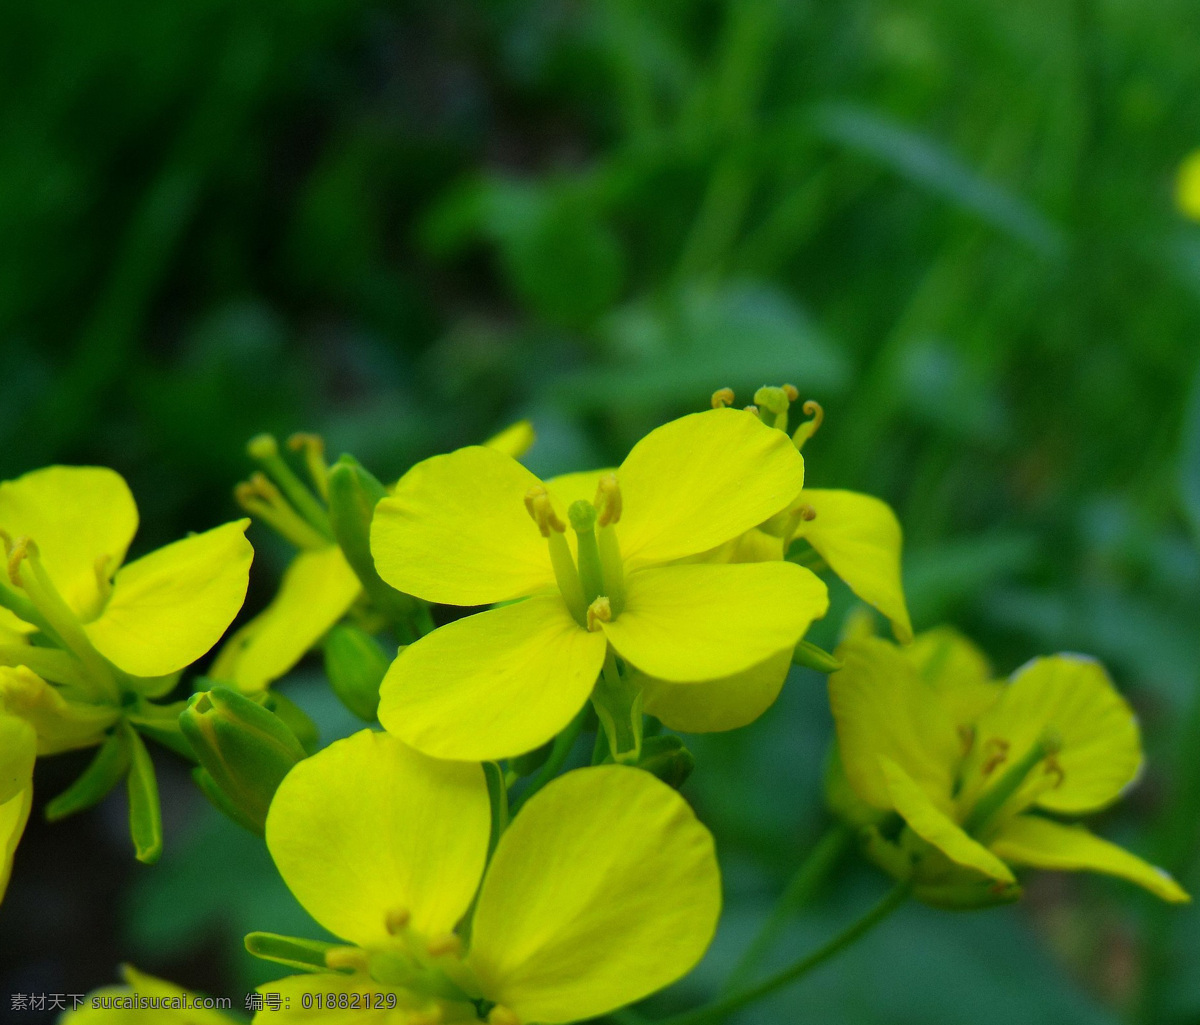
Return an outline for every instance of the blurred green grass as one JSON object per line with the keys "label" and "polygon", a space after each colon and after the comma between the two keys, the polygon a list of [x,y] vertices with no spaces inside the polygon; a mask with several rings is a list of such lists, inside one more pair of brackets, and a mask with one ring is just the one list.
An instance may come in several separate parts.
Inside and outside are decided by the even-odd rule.
{"label": "blurred green grass", "polygon": [[[515,417],[532,416],[542,436],[530,462],[542,473],[617,460],[640,432],[665,417],[704,406],[713,388],[790,381],[827,407],[826,425],[805,451],[812,483],[866,489],[894,503],[907,529],[907,577],[917,626],[951,620],[977,636],[1006,672],[1033,653],[1078,648],[1104,657],[1141,712],[1151,761],[1145,779],[1108,827],[1200,884],[1194,864],[1200,759],[1196,668],[1200,565],[1200,231],[1171,207],[1173,170],[1200,138],[1200,9],[1190,2],[939,0],[789,4],[781,0],[432,3],[111,0],[100,8],[50,0],[0,11],[0,469],[6,477],[52,460],[111,464],[130,478],[143,513],[142,548],[234,513],[229,487],[247,470],[241,447],[252,432],[316,430],[387,477],[428,453],[477,440]],[[1200,956],[1200,913],[1162,914],[1119,886],[1073,880],[1004,918],[987,943],[1030,943],[1058,972],[998,967],[987,984],[1020,1019],[1029,988],[1088,991],[1077,1000],[1149,1023],[1197,1020],[1200,994],[1184,967]],[[759,728],[704,744],[695,793],[749,889],[731,893],[731,919],[764,902],[819,828],[812,777],[828,732],[815,679]],[[988,925],[921,917],[936,972],[889,972],[887,984],[922,996],[867,1005],[853,1022],[961,1021],[959,990],[931,993],[931,979],[959,973],[954,937]],[[88,985],[168,920],[131,939],[97,934],[93,961],[60,972]],[[279,565],[267,547],[250,603],[264,603]],[[855,895],[831,893],[822,914],[848,914]],[[5,905],[0,935],[11,944],[22,928]],[[744,797],[763,778],[780,781],[775,796]],[[196,983],[231,986],[232,976],[200,969]],[[873,940],[884,960],[913,939]],[[15,893],[39,865],[19,856]],[[222,899],[218,887],[195,891],[196,908]],[[153,901],[169,918],[177,898]]]}

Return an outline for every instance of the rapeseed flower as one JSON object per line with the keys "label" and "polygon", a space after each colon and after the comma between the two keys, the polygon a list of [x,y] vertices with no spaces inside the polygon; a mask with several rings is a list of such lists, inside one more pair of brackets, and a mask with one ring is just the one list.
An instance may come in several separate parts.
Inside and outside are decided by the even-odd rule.
{"label": "rapeseed flower", "polygon": [[1188,901],[1188,896],[1168,874],[1079,825],[1060,821],[1055,816],[1075,817],[1109,806],[1136,779],[1143,761],[1136,717],[1097,661],[1073,654],[1033,659],[1004,683],[992,682],[984,659],[958,635],[943,630],[920,638],[908,653],[883,639],[856,636],[837,649],[844,668],[830,676],[829,689],[844,780],[862,806],[848,816],[863,825],[868,853],[891,874],[913,880],[916,895],[932,903],[967,906],[1014,898],[1019,892],[1013,868],[1088,870],[1125,878],[1170,902]]}
{"label": "rapeseed flower", "polygon": [[[222,648],[209,674],[213,679],[227,681],[248,695],[260,692],[293,668],[363,597],[363,584],[334,537],[327,505],[329,499],[328,470],[321,440],[313,434],[298,434],[289,439],[290,448],[302,451],[312,487],[300,480],[280,458],[276,442],[265,434],[251,441],[250,450],[272,476],[258,473],[235,491],[240,503],[254,516],[261,519],[299,549],[286,568],[277,595],[265,609],[239,629]],[[519,421],[487,440],[483,445],[518,459],[535,441],[529,421]]]}
{"label": "rapeseed flower", "polygon": [[[603,668],[607,685],[618,689],[616,659],[669,687],[734,677],[792,648],[827,605],[826,587],[810,572],[787,562],[736,565],[684,562],[735,537],[779,512],[803,485],[803,459],[788,439],[743,410],[717,409],[671,421],[639,441],[616,471],[567,475],[544,483],[513,459],[477,446],[423,461],[407,473],[376,509],[370,541],[378,572],[393,587],[432,602],[466,606],[505,603],[442,627],[403,650],[382,683],[379,721],[411,745],[435,756],[478,761],[511,756],[536,748],[564,728],[588,700]],[[632,713],[640,724],[636,695]]]}
{"label": "rapeseed flower", "polygon": [[[599,1016],[668,985],[694,967],[711,940],[720,911],[720,883],[711,836],[676,792],[642,770],[614,765],[575,770],[550,782],[524,805],[488,855],[492,824],[484,772],[478,764],[437,760],[423,755],[389,734],[366,730],[333,745],[293,767],[278,789],[266,822],[266,844],[285,882],[311,916],[346,943],[325,948],[316,974],[296,975],[259,987],[264,994],[280,993],[285,1010],[262,1012],[254,1021],[285,1023],[353,1013],[355,1021],[401,1021],[413,1025],[487,1021],[495,1025],[572,1022]],[[318,950],[312,942],[251,933],[246,944],[252,950]],[[304,964],[285,953],[276,959],[298,966]]]}

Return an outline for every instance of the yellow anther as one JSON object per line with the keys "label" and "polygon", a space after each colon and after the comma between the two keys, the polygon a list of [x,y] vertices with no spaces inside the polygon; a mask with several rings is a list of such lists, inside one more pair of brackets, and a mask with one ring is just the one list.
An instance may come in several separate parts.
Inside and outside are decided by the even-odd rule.
{"label": "yellow anther", "polygon": [[810,416],[809,420],[802,422],[796,429],[792,436],[793,442],[800,451],[808,439],[812,437],[822,425],[824,417],[823,407],[817,401],[809,399],[805,401],[802,408],[805,415]]}
{"label": "yellow anther", "polygon": [[596,598],[587,609],[587,628],[591,633],[601,628],[597,624],[612,622],[612,610],[609,598],[603,595]]}
{"label": "yellow anther", "polygon": [[782,388],[790,404],[798,401],[799,394],[798,389],[793,385],[785,383]]}
{"label": "yellow anther", "polygon": [[816,518],[817,514],[816,510],[811,506],[807,504],[802,504],[795,509],[794,513],[798,515],[801,520],[806,522],[810,522]]}
{"label": "yellow anther", "polygon": [[255,512],[256,508],[264,504],[271,507],[286,505],[281,492],[261,471],[255,471],[249,479],[236,485],[234,491],[235,498],[247,511]]}
{"label": "yellow anther", "polygon": [[594,503],[599,513],[598,523],[601,528],[619,522],[622,512],[622,497],[616,473],[607,473],[600,478]]}
{"label": "yellow anther", "polygon": [[495,1005],[488,1014],[488,1025],[521,1025],[520,1020],[512,1010],[502,1005]]}
{"label": "yellow anther", "polygon": [[402,931],[407,927],[411,917],[410,911],[405,908],[396,908],[387,912],[385,919],[385,927],[389,934],[394,935]]}
{"label": "yellow anther", "polygon": [[527,510],[536,524],[543,537],[549,537],[552,530],[558,533],[565,533],[565,525],[555,512],[549,496],[545,488],[540,485],[535,485],[526,492],[524,499]]}
{"label": "yellow anther", "polygon": [[247,444],[247,452],[250,457],[257,460],[273,458],[278,455],[278,442],[270,433],[262,433],[251,438]]}
{"label": "yellow anther", "polygon": [[1062,786],[1065,779],[1065,773],[1058,760],[1056,754],[1052,753],[1045,758],[1044,765],[1044,771],[1047,776],[1052,776],[1054,780],[1049,789],[1056,789]]}
{"label": "yellow anther", "polygon": [[713,409],[724,408],[732,405],[735,400],[735,393],[731,388],[725,387],[714,392],[711,397],[711,404]]}
{"label": "yellow anther", "polygon": [[8,574],[13,584],[17,586],[23,586],[20,576],[20,565],[26,558],[37,557],[38,551],[36,543],[27,536],[21,536],[10,548],[8,554]]}
{"label": "yellow anther", "polygon": [[747,405],[744,409],[745,411],[753,414],[756,416],[760,416],[760,411],[757,405]]}
{"label": "yellow anther", "polygon": [[289,437],[287,444],[290,450],[302,452],[308,474],[322,499],[328,501],[327,466],[325,458],[325,445],[322,437],[313,433],[295,433]]}
{"label": "yellow anther", "polygon": [[1008,741],[998,738],[991,738],[985,747],[985,756],[981,771],[984,776],[989,775],[993,772],[1008,759],[1010,745]]}
{"label": "yellow anther", "polygon": [[427,950],[430,956],[439,957],[447,955],[458,956],[462,950],[462,940],[457,934],[447,933],[431,938],[427,944]]}
{"label": "yellow anther", "polygon": [[325,962],[327,967],[334,970],[347,969],[366,972],[369,968],[369,957],[366,951],[356,947],[339,947],[327,951],[325,955]]}

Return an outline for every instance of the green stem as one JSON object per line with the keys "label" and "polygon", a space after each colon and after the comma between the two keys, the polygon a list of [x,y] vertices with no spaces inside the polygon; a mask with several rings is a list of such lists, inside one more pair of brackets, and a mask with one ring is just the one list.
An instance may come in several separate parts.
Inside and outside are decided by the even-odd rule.
{"label": "green stem", "polygon": [[900,906],[909,896],[911,885],[907,880],[896,884],[885,897],[863,916],[818,948],[798,961],[754,985],[723,997],[706,1006],[659,1020],[655,1025],[698,1025],[722,1020],[725,1016],[765,997],[801,978],[857,941]]}
{"label": "green stem", "polygon": [[810,900],[849,846],[853,838],[853,830],[843,822],[829,827],[798,868],[755,938],[732,970],[725,986],[726,991],[740,987],[753,975],[792,917]]}

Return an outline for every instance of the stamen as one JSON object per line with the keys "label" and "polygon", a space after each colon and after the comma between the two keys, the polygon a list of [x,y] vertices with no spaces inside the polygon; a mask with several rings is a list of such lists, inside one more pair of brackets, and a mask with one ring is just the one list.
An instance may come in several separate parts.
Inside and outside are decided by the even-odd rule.
{"label": "stamen", "polygon": [[260,434],[251,439],[247,446],[248,453],[261,467],[285,495],[296,512],[319,533],[327,538],[327,544],[333,542],[333,534],[327,512],[309,488],[305,486],[280,455],[277,440],[269,434]]}
{"label": "stamen", "polygon": [[527,510],[534,521],[543,537],[549,537],[552,530],[560,534],[565,533],[565,526],[555,512],[549,496],[545,488],[540,485],[535,485],[526,492],[524,499]]}
{"label": "stamen", "polygon": [[431,957],[441,957],[447,955],[458,956],[462,950],[462,940],[458,935],[451,933],[433,937],[427,944],[427,951]]}
{"label": "stamen", "polygon": [[501,1005],[497,1005],[489,1012],[487,1020],[488,1025],[521,1025],[520,1019],[516,1016],[514,1012],[505,1006]]}
{"label": "stamen", "polygon": [[622,497],[616,473],[607,473],[600,478],[594,504],[599,513],[598,523],[601,528],[614,524],[620,521],[623,508]]}
{"label": "stamen", "polygon": [[735,400],[735,394],[732,388],[726,387],[714,392],[711,397],[711,404],[714,409],[724,408],[733,404]]}
{"label": "stamen", "polygon": [[325,458],[325,446],[322,436],[312,433],[295,433],[288,438],[289,450],[302,452],[308,474],[321,498],[328,502],[328,468]]}
{"label": "stamen", "polygon": [[782,388],[789,402],[790,403],[794,403],[798,400],[799,394],[798,389],[793,385],[785,383]]}
{"label": "stamen", "polygon": [[390,935],[395,935],[403,931],[408,925],[411,918],[411,914],[409,910],[405,908],[396,908],[387,912],[385,919],[385,927]]}
{"label": "stamen", "polygon": [[991,738],[985,748],[985,757],[980,773],[985,776],[991,775],[995,770],[1007,760],[1010,746],[1008,742],[1000,738]]}
{"label": "stamen", "polygon": [[761,417],[760,411],[758,406],[754,405],[748,405],[744,407],[745,411]]}
{"label": "stamen", "polygon": [[[1034,768],[1044,761],[1054,759],[1062,747],[1061,735],[1052,728],[1048,728],[1021,759],[1015,762],[977,801],[963,823],[964,830],[975,836],[1021,790]],[[1053,776],[1057,772],[1055,786],[1062,781],[1062,770],[1055,759],[1047,771]],[[989,747],[1002,745],[1006,758],[1009,746],[1006,741],[997,739],[989,742]],[[1024,794],[1021,807],[1027,807],[1037,796]]]}
{"label": "stamen", "polygon": [[817,516],[817,511],[807,504],[801,504],[795,511],[801,520],[807,522],[813,521]]}
{"label": "stamen", "polygon": [[244,510],[268,525],[286,539],[302,549],[316,549],[328,547],[331,541],[299,516],[280,491],[262,472],[255,471],[248,481],[240,483],[234,487],[234,498]]}
{"label": "stamen", "polygon": [[798,450],[802,450],[807,440],[813,436],[822,425],[824,417],[823,407],[817,401],[809,399],[802,406],[804,414],[812,418],[800,424],[792,435],[792,439]]}
{"label": "stamen", "polygon": [[9,578],[15,586],[23,586],[20,571],[21,563],[27,558],[37,558],[39,553],[36,543],[27,536],[22,536],[9,548],[7,566]]}
{"label": "stamen", "polygon": [[600,629],[598,624],[612,622],[612,612],[610,600],[605,596],[599,596],[589,606],[587,610],[587,628],[589,632],[595,632]]}

